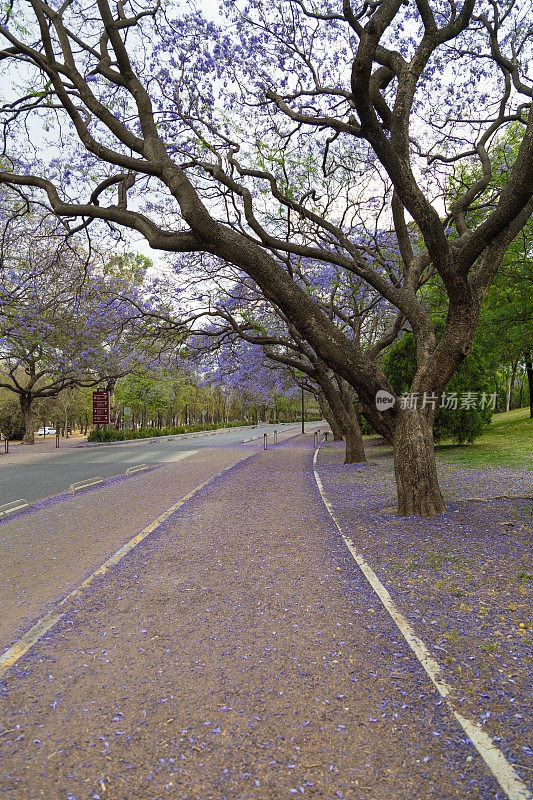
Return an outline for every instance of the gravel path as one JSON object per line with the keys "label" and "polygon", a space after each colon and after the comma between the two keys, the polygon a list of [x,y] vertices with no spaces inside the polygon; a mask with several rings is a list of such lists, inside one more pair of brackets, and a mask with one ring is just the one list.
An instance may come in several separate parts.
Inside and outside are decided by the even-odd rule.
{"label": "gravel path", "polygon": [[11,800],[47,797],[62,800],[158,800],[169,797],[181,800],[275,800],[300,796],[328,800],[411,800],[418,798],[503,798],[490,774],[454,722],[344,548],[319,498],[312,474],[312,437],[307,435],[285,443],[232,468],[187,504],[77,600],[63,621],[14,666],[2,684],[3,724],[1,732],[5,796]]}

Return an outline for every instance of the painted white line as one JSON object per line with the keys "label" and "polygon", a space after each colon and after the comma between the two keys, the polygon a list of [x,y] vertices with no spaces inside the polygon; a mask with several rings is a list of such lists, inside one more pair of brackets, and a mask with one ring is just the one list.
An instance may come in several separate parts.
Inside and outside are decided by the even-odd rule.
{"label": "painted white line", "polygon": [[200,451],[197,449],[192,450],[188,450],[168,455],[159,459],[160,463],[169,463],[176,462],[194,454]]}
{"label": "painted white line", "polygon": [[494,745],[492,739],[479,724],[464,717],[456,711],[450,698],[453,690],[441,675],[441,668],[432,656],[424,643],[416,634],[412,626],[397,608],[387,590],[373,570],[357,552],[353,541],[345,535],[329,501],[326,497],[322,483],[317,471],[318,448],[314,452],[313,465],[315,481],[327,510],[352,556],[384,607],[391,617],[439,693],[445,700],[454,717],[462,728],[492,773],[509,800],[533,800],[533,796],[502,752]]}
{"label": "painted white line", "polygon": [[154,531],[168,518],[210,483],[234,467],[243,463],[252,458],[257,457],[258,453],[252,453],[194,488],[179,501],[168,509],[148,526],[123,546],[75,589],[66,596],[50,611],[37,621],[37,623],[0,656],[0,678],[35,644],[52,628],[60,621],[67,611],[66,606],[71,600],[79,595],[97,578],[105,574],[113,567],[120,562],[122,558]]}

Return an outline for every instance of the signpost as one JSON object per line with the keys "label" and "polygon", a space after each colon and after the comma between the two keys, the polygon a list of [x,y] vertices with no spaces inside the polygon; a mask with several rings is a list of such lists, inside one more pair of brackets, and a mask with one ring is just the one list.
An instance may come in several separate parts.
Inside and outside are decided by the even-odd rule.
{"label": "signpost", "polygon": [[109,416],[110,414],[110,393],[105,390],[97,390],[93,392],[93,424],[109,424],[110,420]]}

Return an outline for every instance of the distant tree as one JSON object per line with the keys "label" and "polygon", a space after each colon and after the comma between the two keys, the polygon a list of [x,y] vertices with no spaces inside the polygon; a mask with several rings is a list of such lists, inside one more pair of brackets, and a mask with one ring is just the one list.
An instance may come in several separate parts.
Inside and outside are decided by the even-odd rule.
{"label": "distant tree", "polygon": [[111,384],[145,358],[152,339],[147,320],[138,310],[140,299],[139,291],[122,278],[104,276],[91,260],[71,242],[67,244],[60,230],[51,228],[40,219],[30,218],[16,228],[6,227],[3,242],[3,258],[0,268],[0,386],[18,397],[25,427],[24,444],[34,444],[33,402],[39,398],[53,398],[75,387]]}

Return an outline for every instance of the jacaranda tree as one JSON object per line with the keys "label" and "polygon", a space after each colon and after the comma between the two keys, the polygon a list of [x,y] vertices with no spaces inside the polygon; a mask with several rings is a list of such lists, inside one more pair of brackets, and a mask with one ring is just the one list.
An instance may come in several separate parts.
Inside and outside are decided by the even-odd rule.
{"label": "jacaranda tree", "polygon": [[[172,17],[168,6],[69,0],[59,5],[41,0],[13,0],[4,13],[2,58],[8,87],[1,113],[7,160],[0,179],[31,199],[45,199],[56,215],[76,229],[99,221],[141,233],[155,249],[178,252],[205,251],[240,267],[285,314],[322,360],[352,385],[374,427],[393,439],[400,514],[435,515],[443,510],[433,451],[434,401],[419,408],[375,408],[377,391],[395,392],[374,360],[343,334],[292,276],[294,262],[305,256],[362,277],[406,319],[416,340],[417,369],[410,389],[419,396],[438,397],[471,347],[482,301],[508,247],[533,209],[533,120],[527,64],[530,59],[526,0],[410,0],[357,1],[253,0],[221,6],[228,22],[216,24],[195,13]],[[523,139],[492,202],[475,221],[466,213],[492,179],[487,146],[512,121],[524,127]],[[449,304],[443,333],[437,336],[430,314],[416,292],[432,270],[440,274]],[[445,201],[448,174],[466,160],[481,163],[482,171],[449,206]],[[413,247],[410,218],[421,236],[421,247]]]}
{"label": "jacaranda tree", "polygon": [[25,426],[24,444],[34,444],[34,401],[54,398],[70,389],[102,383],[111,387],[116,379],[154,357],[154,337],[146,313],[151,306],[143,300],[141,290],[122,277],[106,274],[94,255],[89,257],[75,240],[65,238],[60,228],[51,226],[48,220],[35,216],[16,218],[4,226],[2,240],[2,259],[0,265],[0,386],[18,399]]}
{"label": "jacaranda tree", "polygon": [[[189,285],[189,304],[195,308],[192,318],[196,334],[190,339],[193,361],[196,353],[209,353],[228,364],[226,370],[244,384],[267,377],[261,393],[263,397],[271,394],[272,380],[277,371],[281,378],[280,390],[285,388],[287,380],[314,395],[337,440],[346,439],[345,463],[366,462],[363,440],[349,386],[345,380],[331,370],[300,335],[297,329],[276,305],[266,300],[253,281],[235,268],[222,270],[204,258],[202,271],[199,264],[194,264],[194,287]],[[300,265],[295,271],[301,284],[313,293],[313,297],[330,319],[341,325],[345,335],[356,339],[358,346],[368,334],[367,345],[372,346],[376,326],[370,316],[379,304],[380,297],[367,298],[365,303],[360,303],[360,286],[356,279],[343,282],[330,276],[329,283],[319,279],[319,265]],[[250,359],[255,355],[256,364],[251,368]],[[218,291],[214,291],[214,277],[218,283]],[[202,274],[206,282],[198,282]]]}

